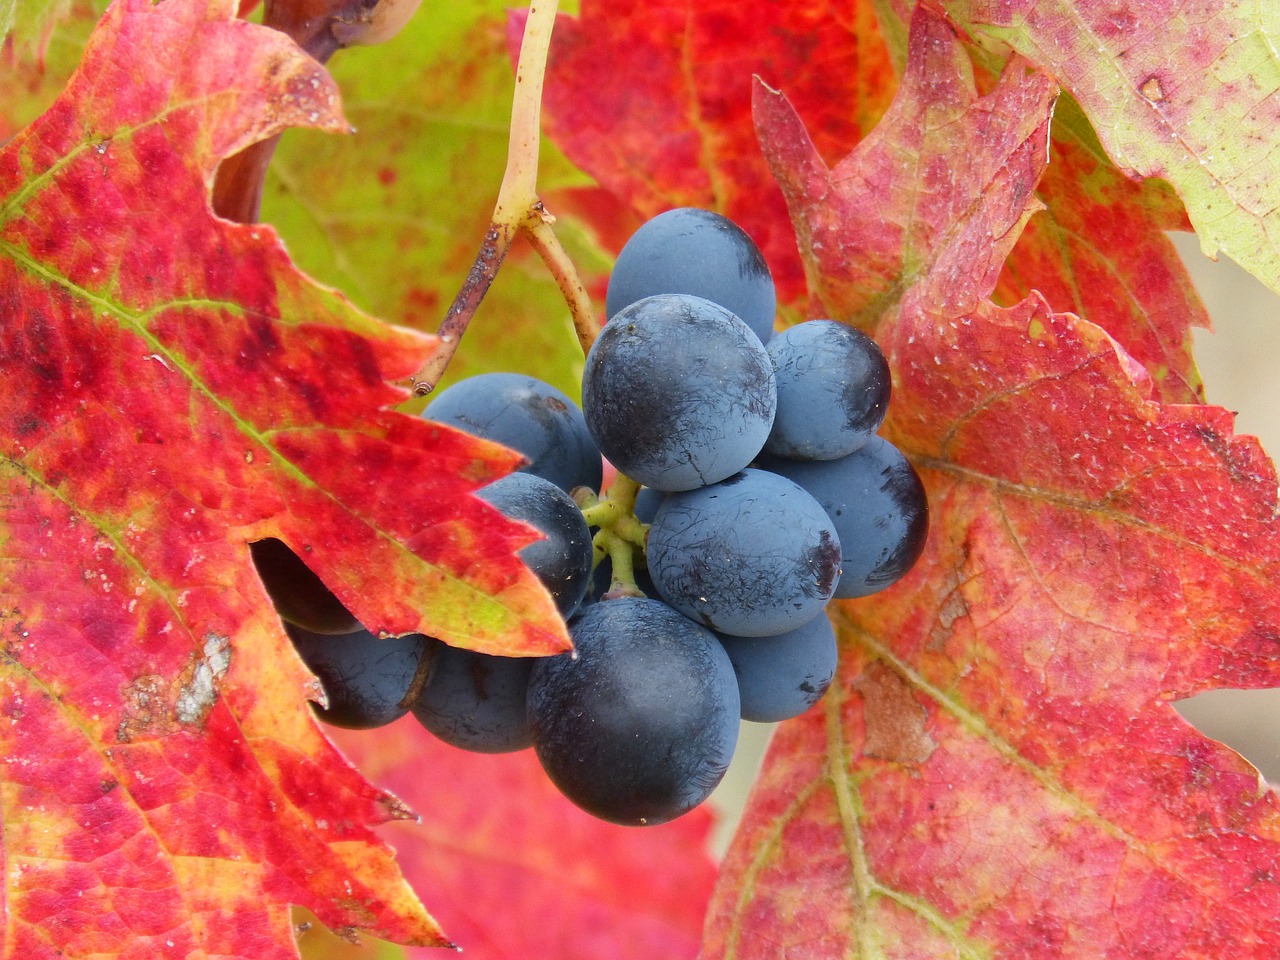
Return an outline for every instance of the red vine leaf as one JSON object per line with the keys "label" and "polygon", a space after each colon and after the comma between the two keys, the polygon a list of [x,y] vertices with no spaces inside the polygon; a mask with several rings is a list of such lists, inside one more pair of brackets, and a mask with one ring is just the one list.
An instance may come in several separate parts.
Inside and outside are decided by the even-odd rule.
{"label": "red vine leaf", "polygon": [[580,18],[561,17],[556,27],[544,97],[548,133],[571,159],[645,218],[677,205],[715,208],[740,224],[765,251],[784,303],[804,298],[803,280],[783,204],[761,158],[750,123],[752,75],[776,86],[786,82],[826,150],[837,150],[862,137],[881,115],[894,88],[894,79],[872,9],[859,3],[851,17],[847,5],[820,0],[781,4],[709,6],[684,0],[606,2],[582,2]]}
{"label": "red vine leaf", "polygon": [[[707,851],[711,815],[701,809],[664,826],[640,830],[612,825],[587,815],[563,798],[544,774],[532,750],[502,755],[471,754],[440,743],[411,718],[377,733],[337,732],[337,743],[368,777],[395,793],[423,815],[422,824],[391,824],[384,833],[396,848],[405,874],[468,956],[483,960],[525,960],[532,957],[554,957],[558,960],[633,960],[693,958],[697,955],[703,921],[716,871]],[[436,951],[413,951],[425,960]]]}
{"label": "red vine leaf", "polygon": [[402,806],[358,778],[318,733],[305,700],[316,693],[250,565],[247,542],[272,535],[292,545],[372,630],[429,632],[455,643],[512,654],[563,650],[568,639],[548,595],[512,554],[532,536],[468,495],[471,489],[515,466],[515,454],[389,410],[405,393],[387,384],[410,374],[433,349],[431,338],[379,324],[295,271],[271,228],[220,222],[208,212],[209,185],[218,159],[291,123],[346,130],[331,78],[283,36],[234,19],[234,3],[124,0],[109,8],[67,89],[46,114],[0,149],[0,356],[6,384],[0,467],[0,753],[7,919],[4,956],[206,956],[280,958],[294,955],[288,904],[304,904],[333,928],[366,928],[405,943],[440,943],[440,935],[369,826],[406,815]]}
{"label": "red vine leaf", "polygon": [[823,287],[828,304],[878,326],[896,376],[889,435],[916,462],[930,494],[931,532],[925,555],[907,579],[880,596],[839,604],[842,668],[822,708],[781,728],[722,873],[707,932],[707,957],[838,956],[1056,958],[1087,956],[1166,958],[1272,957],[1280,945],[1280,814],[1275,795],[1244,760],[1182,722],[1170,702],[1212,688],[1275,686],[1280,679],[1280,596],[1274,586],[1280,555],[1275,472],[1254,440],[1232,436],[1230,414],[1214,407],[1158,403],[1149,374],[1098,326],[1069,314],[1054,314],[1036,294],[1007,309],[988,302],[1000,264],[1034,203],[1053,86],[1016,59],[985,97],[972,87],[961,45],[942,19],[921,6],[913,17],[909,63],[899,97],[878,129],[837,167],[840,185],[860,183],[881,198],[874,211],[845,190],[817,199],[820,175],[776,100],[760,112],[761,131],[806,237],[828,230],[817,256],[837,242],[871,252],[871,269]]}
{"label": "red vine leaf", "polygon": [[1181,0],[1156,0],[1141,3],[1082,0],[947,0],[945,9],[968,29],[1009,45],[1051,73],[1082,104],[1108,153],[1130,175],[1167,179],[1184,202],[1207,253],[1223,251],[1274,289],[1280,276],[1280,246],[1275,239],[1277,210],[1280,206],[1280,157],[1269,146],[1278,120],[1277,101],[1280,79],[1275,50],[1280,34],[1271,9],[1244,2],[1186,3]]}
{"label": "red vine leaf", "polygon": [[[908,63],[898,98],[874,132],[854,152],[832,168],[824,162],[786,96],[757,83],[754,111],[764,153],[789,204],[812,295],[823,315],[871,329],[896,308],[904,294],[936,273],[961,280],[944,289],[955,301],[939,306],[961,310],[976,303],[992,286],[1022,225],[1039,206],[1032,196],[1047,156],[1050,118],[1057,88],[1023,63],[1012,63],[990,95],[977,98],[969,55],[947,27],[925,19],[932,29],[914,35],[914,58]],[[935,257],[951,258],[944,266]]]}
{"label": "red vine leaf", "polygon": [[[750,117],[744,79],[754,72],[768,87],[783,91],[810,132],[820,158],[842,157],[879,120],[897,83],[888,61],[905,59],[906,18],[914,4],[858,2],[835,10],[819,0],[762,8],[746,4],[711,12],[702,6],[673,3],[657,8],[629,3],[587,4],[579,20],[566,20],[558,28],[548,92],[549,127],[559,145],[643,218],[677,204],[699,204],[725,210],[762,243],[787,303],[803,306],[802,267],[749,130]],[[1052,129],[1053,160],[1036,190],[1046,209],[1030,218],[996,293],[1008,305],[1039,289],[1058,310],[1071,310],[1104,327],[1150,370],[1166,402],[1202,400],[1200,379],[1191,356],[1191,327],[1208,325],[1184,268],[1164,232],[1188,227],[1181,204],[1165,183],[1129,181],[1110,160],[1074,99],[1060,100]],[[980,74],[1000,69],[994,57],[971,48]],[[810,316],[829,309],[820,297],[809,305]],[[809,276],[809,291],[819,291],[828,278]]]}
{"label": "red vine leaf", "polygon": [[1192,327],[1209,327],[1208,317],[1178,254],[1165,232],[1188,229],[1185,211],[1166,183],[1156,180],[1136,182],[1125,178],[1107,158],[1090,126],[1072,97],[1062,96],[1055,110],[1050,162],[1038,185],[1037,195],[1046,208],[1030,219],[1005,267],[994,298],[1008,306],[1037,291],[1057,310],[1073,312],[1104,328],[1151,374],[1160,399],[1166,402],[1203,402],[1203,386],[1192,356]]}

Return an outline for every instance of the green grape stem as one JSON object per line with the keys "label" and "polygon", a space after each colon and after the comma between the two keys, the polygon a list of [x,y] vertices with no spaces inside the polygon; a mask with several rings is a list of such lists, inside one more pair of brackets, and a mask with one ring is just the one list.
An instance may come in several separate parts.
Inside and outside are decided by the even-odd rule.
{"label": "green grape stem", "polygon": [[605,598],[626,596],[641,597],[646,596],[635,582],[635,564],[636,552],[644,559],[649,525],[640,522],[634,513],[636,499],[640,486],[636,481],[619,473],[604,497],[584,496],[578,501],[588,526],[598,531],[593,538],[594,566],[607,557],[611,564],[612,581]]}
{"label": "green grape stem", "polygon": [[612,578],[610,587],[603,598],[608,599],[626,596],[633,597],[645,597],[644,593],[636,584],[634,568],[634,544],[614,534],[608,530],[603,530],[596,536],[605,538],[605,547],[611,563]]}

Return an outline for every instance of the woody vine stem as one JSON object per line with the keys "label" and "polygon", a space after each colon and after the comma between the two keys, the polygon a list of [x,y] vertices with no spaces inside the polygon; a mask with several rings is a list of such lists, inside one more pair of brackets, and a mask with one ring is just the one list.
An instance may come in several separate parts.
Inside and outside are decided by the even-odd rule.
{"label": "woody vine stem", "polygon": [[413,392],[420,397],[430,393],[441,379],[475,313],[516,237],[522,233],[547,265],[570,308],[575,330],[585,354],[599,329],[589,297],[571,261],[552,229],[553,220],[536,193],[542,92],[550,40],[559,0],[540,0],[530,5],[517,64],[507,164],[489,229],[466,278],[438,330],[440,343],[435,353],[412,378]]}

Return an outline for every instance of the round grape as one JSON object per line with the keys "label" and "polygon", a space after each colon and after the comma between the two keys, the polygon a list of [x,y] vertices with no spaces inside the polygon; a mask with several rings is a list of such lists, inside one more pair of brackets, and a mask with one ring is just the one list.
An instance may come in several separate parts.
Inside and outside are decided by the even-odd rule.
{"label": "round grape", "polygon": [[680,612],[718,632],[742,636],[768,636],[791,631],[819,615],[831,597],[838,578],[841,544],[831,520],[810,494],[782,476],[750,468],[716,485],[667,496],[656,512],[648,534],[647,559],[649,573],[662,599]]}
{"label": "round grape", "polygon": [[697,297],[669,295],[651,297],[628,306],[606,325],[587,356],[583,385],[583,408],[588,428],[602,452],[621,472],[645,485],[664,491],[687,490],[719,481],[745,467],[761,451],[773,422],[776,403],[773,367],[763,346],[742,322],[723,308]]}
{"label": "round grape", "polygon": [[596,816],[623,825],[651,825],[671,820],[703,802],[722,778],[736,746],[740,706],[732,664],[713,634],[655,600],[619,597],[589,606],[569,627],[577,652],[541,659],[534,666],[528,693],[528,710],[536,754],[550,778],[569,800]]}
{"label": "round grape", "polygon": [[634,508],[634,516],[643,523],[650,523],[665,496],[664,492],[648,487],[644,487],[639,490],[636,497]]}
{"label": "round grape", "polygon": [[312,570],[283,542],[273,537],[250,543],[251,557],[264,587],[281,618],[311,633],[324,634],[347,634],[361,629],[361,625]]}
{"label": "round grape", "polygon": [[774,337],[766,346],[775,368],[778,397],[777,416],[764,450],[774,455],[801,460],[828,460],[846,456],[864,444],[879,428],[887,411],[892,380],[887,360],[873,339],[856,329],[831,320],[813,320],[796,325]]}
{"label": "round grape", "polygon": [[794,631],[771,637],[738,637],[718,635],[734,667],[739,686],[742,719],[757,722],[778,722],[798,716],[818,702],[833,681],[838,662],[838,649],[834,628],[827,616],[819,616]]}
{"label": "round grape", "polygon": [[632,303],[657,294],[690,294],[715,302],[742,319],[763,343],[773,334],[776,305],[775,289],[766,261],[750,237],[736,223],[712,211],[696,208],[676,208],[650,219],[633,234],[620,252],[611,275],[606,294],[606,316],[610,319]]}
{"label": "round grape", "polygon": [[406,714],[428,680],[435,656],[435,643],[423,635],[413,634],[395,638],[380,638],[363,629],[342,635],[317,634],[287,622],[285,628],[302,660],[321,682],[328,702],[326,706],[311,704],[319,718],[335,726],[357,729],[371,729],[391,722]]}
{"label": "round grape", "polygon": [[505,753],[523,749],[531,745],[531,731],[526,716],[526,692],[534,660],[529,658],[511,658],[491,656],[442,644],[432,676],[412,708],[413,714],[423,727],[441,740],[461,749],[483,753]]}
{"label": "round grape", "polygon": [[923,484],[912,466],[894,445],[877,435],[852,454],[839,460],[806,462],[763,457],[759,465],[793,480],[812,494],[828,513],[838,533],[842,551],[842,572],[834,595],[840,599],[866,596],[892,585],[910,570],[923,551],[928,531],[928,506]]}
{"label": "round grape", "polygon": [[551,593],[562,616],[568,616],[580,603],[590,584],[592,561],[592,538],[581,510],[567,493],[550,481],[531,474],[514,472],[475,491],[477,496],[497,508],[506,516],[527,522],[544,534],[545,539],[529,544],[519,551],[520,558]]}
{"label": "round grape", "polygon": [[461,380],[437,394],[423,411],[423,417],[505,445],[523,454],[530,461],[521,470],[548,480],[569,492],[576,486],[586,486],[598,491],[602,478],[602,464],[599,452],[586,428],[581,411],[565,393],[536,378],[514,373],[487,373]]}

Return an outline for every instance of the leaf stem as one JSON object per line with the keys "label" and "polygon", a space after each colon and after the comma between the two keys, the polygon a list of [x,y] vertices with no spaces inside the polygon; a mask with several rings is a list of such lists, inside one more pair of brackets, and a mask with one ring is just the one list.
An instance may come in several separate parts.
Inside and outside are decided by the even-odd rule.
{"label": "leaf stem", "polygon": [[541,104],[545,72],[552,32],[558,7],[558,0],[535,0],[530,5],[517,64],[512,110],[507,164],[494,213],[494,221],[517,223],[525,218],[529,210],[537,201],[536,185],[539,160]]}
{"label": "leaf stem", "polygon": [[621,597],[644,597],[645,595],[636,582],[634,564],[634,545],[616,535],[612,530],[603,530],[596,536],[602,539],[610,560],[612,577],[610,587],[603,599],[611,599]]}
{"label": "leaf stem", "polygon": [[425,397],[439,382],[517,234],[524,234],[552,273],[571,311],[575,328],[585,354],[599,329],[589,297],[575,268],[550,226],[554,221],[537,195],[537,183],[541,122],[541,103],[550,42],[559,0],[534,0],[529,8],[517,64],[510,128],[507,163],[488,231],[483,245],[438,331],[441,342],[436,351],[411,380],[414,394]]}
{"label": "leaf stem", "polygon": [[459,291],[436,332],[440,342],[436,350],[411,379],[414,395],[424,396],[430,393],[440,381],[476,311],[496,276],[516,234],[516,225],[499,223],[496,219],[491,224],[480,249]]}
{"label": "leaf stem", "polygon": [[526,233],[532,245],[549,269],[570,309],[573,325],[584,355],[588,353],[600,329],[600,325],[588,293],[576,269],[551,228],[554,218],[549,214],[545,214],[542,220],[529,226]]}

